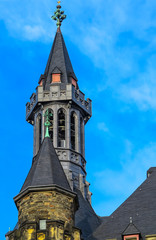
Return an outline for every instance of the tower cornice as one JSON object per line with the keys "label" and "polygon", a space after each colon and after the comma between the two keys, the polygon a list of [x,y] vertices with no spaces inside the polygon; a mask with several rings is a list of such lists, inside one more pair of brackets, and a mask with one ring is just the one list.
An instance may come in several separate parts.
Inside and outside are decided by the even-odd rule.
{"label": "tower cornice", "polygon": [[44,186],[29,187],[25,189],[25,190],[21,192],[13,198],[16,205],[17,207],[17,202],[26,195],[32,192],[41,192],[45,191],[43,192],[50,191],[57,191],[61,193],[71,197],[76,198],[77,194],[75,192],[71,191],[68,190],[57,185],[46,186],[42,185]]}

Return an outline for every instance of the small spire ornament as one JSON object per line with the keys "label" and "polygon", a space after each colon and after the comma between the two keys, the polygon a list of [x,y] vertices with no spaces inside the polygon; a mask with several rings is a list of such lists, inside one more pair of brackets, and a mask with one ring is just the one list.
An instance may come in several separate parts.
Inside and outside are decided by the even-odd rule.
{"label": "small spire ornament", "polygon": [[46,130],[45,137],[50,137],[49,132],[49,128],[51,125],[50,121],[50,117],[52,117],[52,113],[50,113],[48,109],[47,109],[44,116],[45,116],[46,120],[45,123]]}
{"label": "small spire ornament", "polygon": [[60,29],[60,28],[64,19],[66,19],[66,14],[65,16],[64,11],[59,10],[61,9],[61,4],[60,6],[61,2],[61,1],[56,2],[58,3],[57,7],[55,8],[57,8],[55,12],[54,13],[54,14],[51,18],[56,21],[57,21],[56,24],[59,31]]}

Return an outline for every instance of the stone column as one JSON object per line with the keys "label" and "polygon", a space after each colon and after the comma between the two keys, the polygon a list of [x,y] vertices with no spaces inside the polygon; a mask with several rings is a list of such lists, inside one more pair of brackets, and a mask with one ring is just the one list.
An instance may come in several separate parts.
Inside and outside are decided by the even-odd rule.
{"label": "stone column", "polygon": [[75,113],[77,114],[76,127],[76,151],[80,153],[81,153],[81,136],[80,138],[81,134],[80,121],[80,112],[78,111]]}
{"label": "stone column", "polygon": [[33,135],[33,141],[34,139],[33,144],[33,156],[37,155],[36,154],[36,114],[34,118],[34,122]]}
{"label": "stone column", "polygon": [[70,141],[70,135],[71,137],[70,128],[70,115],[71,113],[70,108],[67,108],[66,113],[66,148],[71,148]]}
{"label": "stone column", "polygon": [[82,153],[81,153],[84,158],[85,158],[85,133],[84,120],[82,120],[82,124],[81,128],[83,129],[81,129],[82,133],[81,131],[82,137],[82,144],[81,142],[82,146]]}
{"label": "stone column", "polygon": [[54,114],[53,119],[53,125],[54,123],[53,130],[53,144],[56,149],[58,145],[58,107],[56,106],[54,106],[53,111]]}

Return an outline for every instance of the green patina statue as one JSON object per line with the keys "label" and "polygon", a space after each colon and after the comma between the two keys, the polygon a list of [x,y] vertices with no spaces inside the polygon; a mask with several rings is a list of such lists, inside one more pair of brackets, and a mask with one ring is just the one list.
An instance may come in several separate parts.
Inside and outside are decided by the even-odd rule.
{"label": "green patina statue", "polygon": [[45,122],[46,130],[45,137],[50,137],[49,132],[49,128],[51,125],[50,121],[50,117],[52,117],[52,113],[48,111],[50,110],[47,109],[44,116],[45,116],[46,120]]}

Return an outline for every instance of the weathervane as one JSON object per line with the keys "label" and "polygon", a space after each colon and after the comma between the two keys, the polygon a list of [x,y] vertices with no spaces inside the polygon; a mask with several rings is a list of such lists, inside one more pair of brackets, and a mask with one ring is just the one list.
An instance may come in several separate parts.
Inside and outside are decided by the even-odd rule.
{"label": "weathervane", "polygon": [[47,109],[44,116],[45,116],[46,119],[45,124],[46,128],[46,132],[45,137],[50,137],[49,132],[49,128],[51,125],[50,121],[50,117],[52,117],[52,113],[50,113],[48,109]]}
{"label": "weathervane", "polygon": [[66,19],[66,15],[64,15],[64,11],[59,10],[61,9],[61,4],[60,6],[61,1],[56,2],[58,3],[56,11],[54,12],[54,16],[50,17],[54,20],[58,22],[56,24],[58,29],[60,30],[60,27],[64,19]]}

